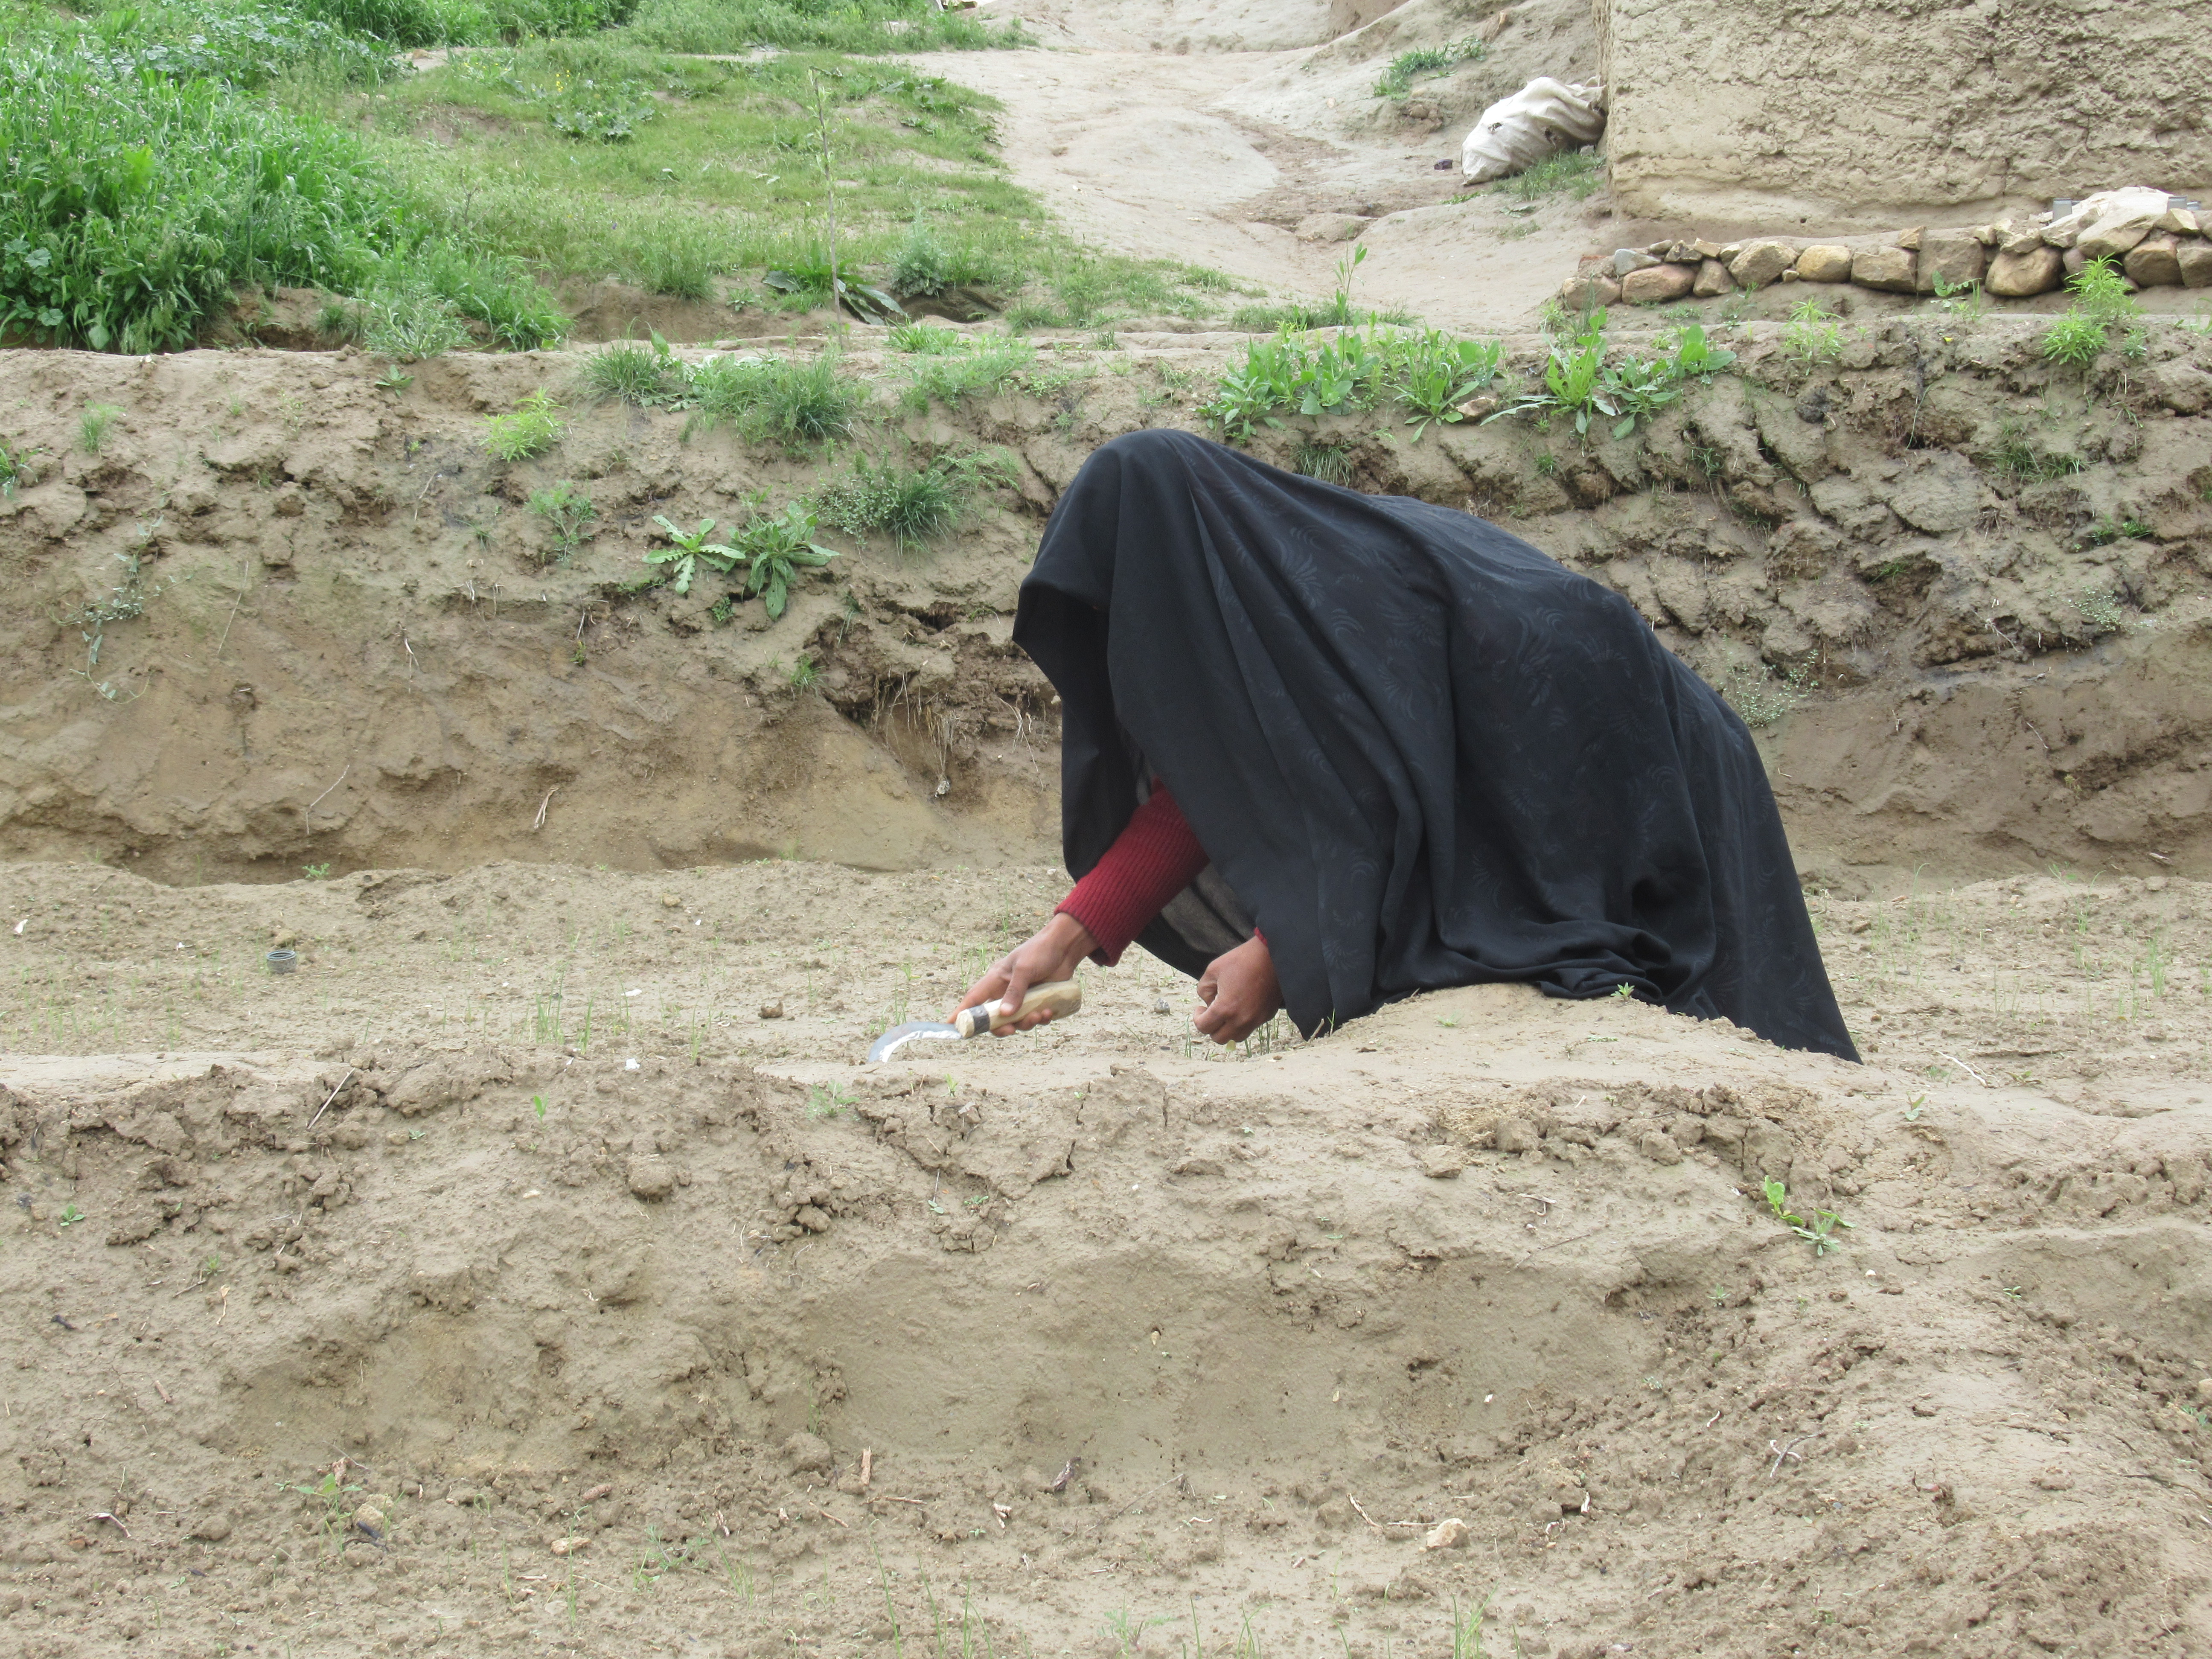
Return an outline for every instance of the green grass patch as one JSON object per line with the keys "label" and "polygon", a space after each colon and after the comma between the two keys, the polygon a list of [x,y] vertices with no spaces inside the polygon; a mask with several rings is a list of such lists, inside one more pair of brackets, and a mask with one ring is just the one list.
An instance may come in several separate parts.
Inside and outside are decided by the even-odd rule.
{"label": "green grass patch", "polygon": [[824,486],[813,499],[823,520],[855,533],[887,533],[902,548],[921,544],[952,530],[965,518],[980,488],[1010,485],[1018,477],[1015,462],[1005,451],[994,450],[974,455],[941,457],[922,467],[858,459],[850,472]]}
{"label": "green grass patch", "polygon": [[1481,40],[1470,37],[1437,46],[1417,48],[1397,56],[1391,61],[1375,87],[1375,96],[1398,100],[1407,98],[1415,79],[1449,72],[1462,63],[1480,61],[1486,57],[1486,46]]}
{"label": "green grass patch", "polygon": [[1018,24],[987,25],[973,12],[939,11],[927,0],[643,0],[624,33],[641,45],[667,52],[694,53],[742,52],[760,46],[866,54],[947,49],[974,49],[1028,44]]}
{"label": "green grass patch", "polygon": [[902,406],[915,415],[926,412],[933,402],[955,407],[971,396],[987,396],[1003,389],[1016,375],[1036,365],[1036,348],[1029,342],[1017,337],[963,340],[960,349],[918,354],[908,366],[908,384],[901,398]]}
{"label": "green grass patch", "polygon": [[1494,192],[1523,201],[1534,201],[1562,192],[1577,200],[1587,199],[1605,184],[1602,158],[1575,149],[1552,155],[1494,185]]}
{"label": "green grass patch", "polygon": [[1327,339],[1286,330],[1270,340],[1252,343],[1242,361],[1231,365],[1201,410],[1234,442],[1248,439],[1257,423],[1282,427],[1288,414],[1312,416],[1397,406],[1419,436],[1431,423],[1456,423],[1465,417],[1459,406],[1496,381],[1502,361],[1503,343],[1452,338],[1435,330],[1344,330]]}
{"label": "green grass patch", "polygon": [[716,356],[703,361],[690,375],[690,395],[696,411],[686,432],[729,422],[750,441],[779,443],[795,453],[851,436],[870,396],[866,386],[842,373],[836,356],[826,353],[802,362],[773,356]]}

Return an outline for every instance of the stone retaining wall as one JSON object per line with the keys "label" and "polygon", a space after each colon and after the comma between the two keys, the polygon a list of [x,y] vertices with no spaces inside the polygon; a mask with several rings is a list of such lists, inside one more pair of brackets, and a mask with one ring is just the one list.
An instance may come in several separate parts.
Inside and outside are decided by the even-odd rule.
{"label": "stone retaining wall", "polygon": [[1994,299],[2026,299],[2056,289],[2093,259],[2112,260],[2135,287],[2212,288],[2212,217],[2160,191],[2130,187],[2089,198],[2067,213],[1958,228],[1915,228],[1870,237],[1770,237],[1724,243],[1683,239],[1589,257],[1561,289],[1561,300],[1577,308],[1615,303],[1662,304],[1688,298],[1710,298],[1781,282],[1849,284],[1883,292],[1925,295],[1974,283]]}

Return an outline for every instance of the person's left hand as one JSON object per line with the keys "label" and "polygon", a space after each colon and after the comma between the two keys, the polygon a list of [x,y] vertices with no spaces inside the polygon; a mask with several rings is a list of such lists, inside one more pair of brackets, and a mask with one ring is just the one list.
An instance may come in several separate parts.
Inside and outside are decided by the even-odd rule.
{"label": "person's left hand", "polygon": [[1210,963],[1197,987],[1202,1006],[1193,1018],[1196,1030],[1224,1046],[1244,1040],[1283,1007],[1279,982],[1271,952],[1264,939],[1256,936]]}

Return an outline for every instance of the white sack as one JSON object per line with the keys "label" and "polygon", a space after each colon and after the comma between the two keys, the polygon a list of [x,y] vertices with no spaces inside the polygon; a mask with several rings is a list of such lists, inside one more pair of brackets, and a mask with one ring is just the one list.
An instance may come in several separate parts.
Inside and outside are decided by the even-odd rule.
{"label": "white sack", "polygon": [[1487,107],[1464,143],[1462,169],[1468,181],[1480,183],[1514,174],[1561,151],[1595,142],[1604,128],[1606,100],[1603,86],[1565,83],[1548,77],[1537,77],[1516,94]]}

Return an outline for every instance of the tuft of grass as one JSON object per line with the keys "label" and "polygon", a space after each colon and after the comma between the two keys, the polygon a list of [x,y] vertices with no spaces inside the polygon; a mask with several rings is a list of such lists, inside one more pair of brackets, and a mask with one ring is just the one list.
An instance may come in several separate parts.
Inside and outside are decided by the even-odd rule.
{"label": "tuft of grass", "polygon": [[566,422],[548,392],[542,388],[522,399],[512,412],[487,419],[483,440],[488,449],[497,459],[510,463],[534,458],[554,447],[566,430]]}
{"label": "tuft of grass", "polygon": [[0,499],[12,499],[19,489],[36,483],[35,457],[41,453],[40,447],[19,442],[13,447],[0,442]]}
{"label": "tuft of grass", "polygon": [[1548,157],[1496,185],[1495,192],[1530,203],[1551,195],[1565,193],[1577,200],[1586,199],[1604,185],[1603,161],[1599,155],[1573,149]]}
{"label": "tuft of grass", "polygon": [[638,407],[652,407],[669,401],[682,384],[681,366],[665,343],[656,336],[651,344],[626,340],[608,344],[586,360],[580,374],[586,393],[599,402],[621,402]]}
{"label": "tuft of grass", "polygon": [[993,394],[1003,389],[1016,375],[1036,366],[1037,349],[1027,340],[1009,337],[984,340],[963,339],[957,349],[920,354],[908,367],[909,382],[901,399],[903,407],[915,415],[926,412],[933,402],[955,407],[969,396]]}
{"label": "tuft of grass", "polygon": [[702,430],[729,421],[750,441],[778,442],[794,453],[850,437],[868,398],[867,389],[839,372],[838,358],[827,353],[803,362],[773,356],[709,356],[690,374],[690,390],[696,409],[692,425]]}
{"label": "tuft of grass", "polygon": [[1394,58],[1375,86],[1374,96],[1402,101],[1408,94],[1414,78],[1449,72],[1462,63],[1479,62],[1486,57],[1486,45],[1479,39],[1469,37],[1436,46],[1417,48]]}
{"label": "tuft of grass", "polygon": [[122,412],[118,406],[102,402],[87,404],[81,413],[78,431],[78,446],[83,453],[95,457],[101,453],[113,423]]}
{"label": "tuft of grass", "polygon": [[1294,470],[1300,473],[1337,486],[1350,486],[1355,473],[1355,466],[1350,450],[1343,445],[1304,443],[1301,445],[1294,462]]}
{"label": "tuft of grass", "polygon": [[842,0],[833,5],[822,0],[641,0],[624,34],[657,50],[689,53],[735,53],[765,46],[793,52],[826,50],[863,54],[950,49],[968,50],[1028,44],[1018,26],[987,27],[980,12],[938,9],[927,0]]}
{"label": "tuft of grass", "polygon": [[890,331],[889,342],[894,349],[908,354],[935,355],[958,353],[968,349],[968,337],[950,328],[933,326],[921,323],[909,323],[896,326]]}

